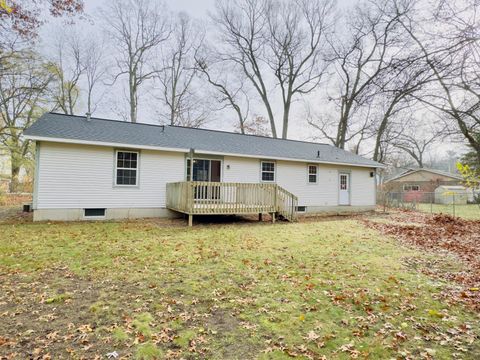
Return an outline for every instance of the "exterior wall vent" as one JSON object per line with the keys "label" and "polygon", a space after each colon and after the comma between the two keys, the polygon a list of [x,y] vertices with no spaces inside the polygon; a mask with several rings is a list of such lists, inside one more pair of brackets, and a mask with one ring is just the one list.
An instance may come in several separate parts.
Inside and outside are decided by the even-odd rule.
{"label": "exterior wall vent", "polygon": [[106,209],[104,208],[87,208],[85,209],[84,210],[84,217],[87,218],[95,217],[99,218],[101,217],[105,217],[105,213]]}

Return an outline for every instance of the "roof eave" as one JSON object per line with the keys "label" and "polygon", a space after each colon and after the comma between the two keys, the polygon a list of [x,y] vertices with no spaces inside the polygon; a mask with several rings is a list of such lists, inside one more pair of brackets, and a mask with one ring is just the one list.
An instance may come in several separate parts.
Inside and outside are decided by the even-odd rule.
{"label": "roof eave", "polygon": [[[46,141],[60,143],[87,145],[102,146],[123,148],[136,149],[177,152],[186,153],[190,152],[190,148],[175,148],[155,146],[142,145],[119,143],[112,142],[94,141],[61,138],[30,135],[27,134],[23,136],[27,139],[35,141]],[[379,163],[377,164],[359,164],[344,162],[324,161],[326,160],[308,159],[290,158],[262,155],[253,155],[237,153],[220,152],[197,149],[195,149],[195,152],[208,155],[218,155],[249,158],[262,159],[277,160],[310,163],[328,164],[335,165],[368,168],[385,168],[385,165]]]}
{"label": "roof eave", "polygon": [[451,175],[438,172],[427,169],[421,168],[419,169],[410,169],[392,178],[385,181],[384,184],[388,183],[389,182],[398,180],[405,176],[410,175],[413,173],[421,171],[425,171],[439,175],[459,180],[463,180],[463,178],[454,174]]}

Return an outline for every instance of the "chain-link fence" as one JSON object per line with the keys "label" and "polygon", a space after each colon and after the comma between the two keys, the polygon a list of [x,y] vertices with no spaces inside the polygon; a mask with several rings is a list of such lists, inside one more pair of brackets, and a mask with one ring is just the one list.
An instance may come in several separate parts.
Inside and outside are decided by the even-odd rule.
{"label": "chain-link fence", "polygon": [[480,220],[480,192],[475,192],[471,194],[463,192],[441,191],[435,192],[410,191],[406,192],[377,192],[377,204],[382,207],[385,212],[390,208],[405,209],[430,213],[441,213],[473,220]]}

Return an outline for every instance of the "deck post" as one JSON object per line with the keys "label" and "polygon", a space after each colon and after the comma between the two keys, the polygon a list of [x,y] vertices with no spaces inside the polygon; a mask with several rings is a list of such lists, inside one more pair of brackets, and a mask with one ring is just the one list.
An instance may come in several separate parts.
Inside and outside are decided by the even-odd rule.
{"label": "deck post", "polygon": [[272,218],[272,223],[275,223],[275,212],[272,212],[271,216]]}
{"label": "deck post", "polygon": [[262,213],[259,213],[258,220],[261,222],[263,220],[262,215]]}
{"label": "deck post", "polygon": [[277,184],[274,184],[274,211],[276,212],[278,210],[277,207],[277,197],[278,193]]}
{"label": "deck post", "polygon": [[193,226],[193,216],[192,214],[188,214],[188,226],[191,227]]}

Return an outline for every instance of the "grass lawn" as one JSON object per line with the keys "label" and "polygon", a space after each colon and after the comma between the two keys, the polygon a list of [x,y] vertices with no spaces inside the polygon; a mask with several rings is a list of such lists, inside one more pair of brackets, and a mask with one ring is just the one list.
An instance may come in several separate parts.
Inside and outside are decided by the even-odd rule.
{"label": "grass lawn", "polygon": [[480,357],[480,343],[475,334],[480,333],[479,316],[458,305],[447,305],[439,295],[447,283],[429,278],[406,265],[405,259],[432,259],[427,255],[400,246],[396,241],[384,238],[355,220],[333,220],[290,224],[280,223],[273,225],[267,223],[201,226],[190,228],[162,224],[154,221],[52,224],[0,224],[0,356],[22,359],[33,358],[105,358],[106,354],[116,351],[121,358],[149,359],[178,358],[239,359],[288,359],[292,357],[318,359],[324,357],[330,359],[368,358],[373,359],[408,358],[443,359]]}
{"label": "grass lawn", "polygon": [[[462,218],[472,220],[480,220],[480,206],[476,204],[470,204],[466,205],[455,205],[455,215]],[[431,204],[418,204],[418,210],[429,213],[442,213],[452,215],[454,215],[453,205],[434,204],[430,205]]]}

